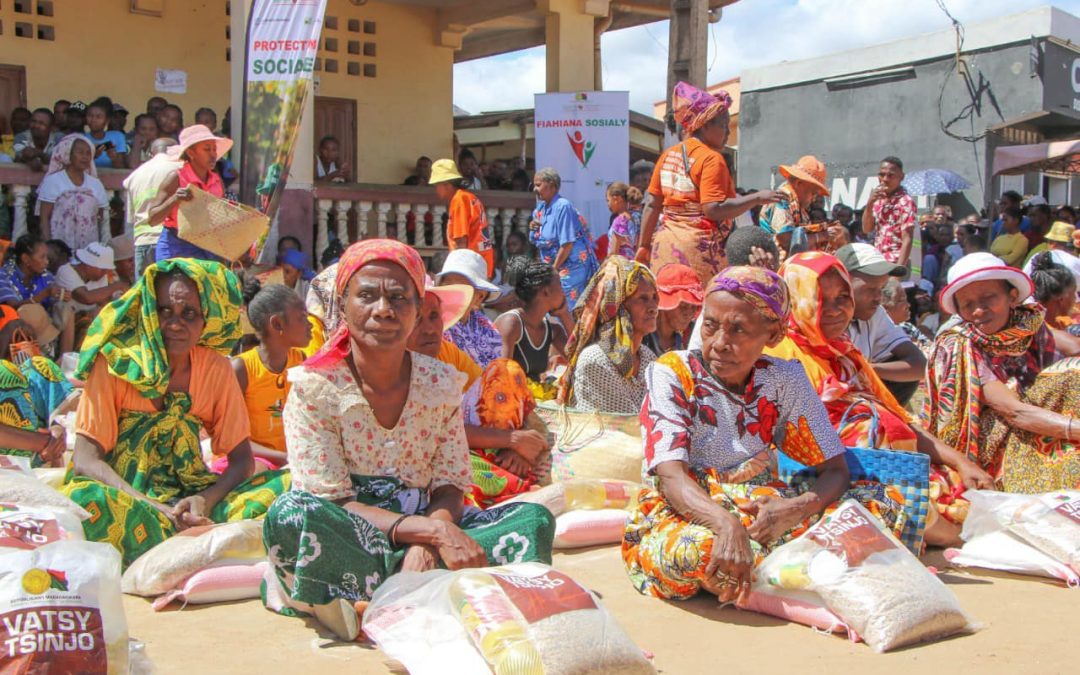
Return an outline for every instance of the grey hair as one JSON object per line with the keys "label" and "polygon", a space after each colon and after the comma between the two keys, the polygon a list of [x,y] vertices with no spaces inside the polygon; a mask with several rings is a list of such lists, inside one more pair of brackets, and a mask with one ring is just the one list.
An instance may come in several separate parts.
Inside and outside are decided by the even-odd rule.
{"label": "grey hair", "polygon": [[538,178],[542,181],[551,184],[558,190],[561,188],[561,179],[558,173],[554,168],[548,167],[536,171],[533,178]]}
{"label": "grey hair", "polygon": [[899,279],[891,276],[882,289],[882,297],[883,303],[890,305],[894,303],[899,295],[906,293]]}

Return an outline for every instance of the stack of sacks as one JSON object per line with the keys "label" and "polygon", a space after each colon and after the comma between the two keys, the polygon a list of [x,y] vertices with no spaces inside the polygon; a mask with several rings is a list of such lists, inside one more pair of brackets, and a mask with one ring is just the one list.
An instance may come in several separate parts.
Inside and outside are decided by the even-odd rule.
{"label": "stack of sacks", "polygon": [[174,601],[193,604],[224,602],[258,597],[260,584],[267,568],[266,553],[262,540],[262,520],[244,520],[215,525],[189,528],[162,542],[138,558],[123,574],[121,585],[124,593],[154,598],[154,610],[161,610]]}
{"label": "stack of sacks", "polygon": [[876,651],[883,652],[913,644],[935,640],[975,629],[953,593],[927,569],[861,505],[851,500],[844,502],[798,538],[774,550],[755,570],[755,584],[749,601],[739,607],[759,611],[831,631],[845,628],[852,639],[861,638]]}
{"label": "stack of sacks", "polygon": [[970,502],[970,511],[961,535],[965,542],[961,549],[947,549],[945,557],[954,565],[984,568],[1059,579],[1071,587],[1080,587],[1080,491],[1060,491],[1037,495],[1023,495],[980,490],[969,490],[964,495]]}
{"label": "stack of sacks", "polygon": [[84,541],[82,523],[90,514],[69,499],[35,477],[27,459],[0,455],[0,617],[0,642],[3,646],[3,672],[64,672],[124,674],[128,672],[128,631],[119,588],[120,556],[111,545]]}
{"label": "stack of sacks", "polygon": [[637,498],[642,485],[628,481],[604,479],[584,479],[580,478],[556,483],[538,490],[522,494],[507,502],[527,502],[544,505],[556,518],[556,531],[553,546],[558,549],[576,548],[617,543],[621,542],[629,512],[637,505]]}

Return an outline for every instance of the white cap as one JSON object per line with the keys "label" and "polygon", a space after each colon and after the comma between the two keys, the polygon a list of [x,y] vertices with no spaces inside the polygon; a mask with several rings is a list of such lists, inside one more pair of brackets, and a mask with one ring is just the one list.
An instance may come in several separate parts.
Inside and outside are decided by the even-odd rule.
{"label": "white cap", "polygon": [[85,247],[77,250],[75,256],[78,262],[84,264],[100,269],[107,270],[115,270],[114,255],[113,249],[109,246],[96,242],[92,242]]}

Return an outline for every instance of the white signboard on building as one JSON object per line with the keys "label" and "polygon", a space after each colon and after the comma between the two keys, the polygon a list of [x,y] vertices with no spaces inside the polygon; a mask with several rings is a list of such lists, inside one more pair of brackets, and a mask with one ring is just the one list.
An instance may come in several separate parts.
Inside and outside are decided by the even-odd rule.
{"label": "white signboard on building", "polygon": [[570,200],[587,221],[594,238],[606,234],[611,216],[606,201],[606,189],[613,181],[628,181],[629,161],[629,92],[538,93],[535,97],[535,132],[536,168],[553,167],[561,177],[561,195]]}

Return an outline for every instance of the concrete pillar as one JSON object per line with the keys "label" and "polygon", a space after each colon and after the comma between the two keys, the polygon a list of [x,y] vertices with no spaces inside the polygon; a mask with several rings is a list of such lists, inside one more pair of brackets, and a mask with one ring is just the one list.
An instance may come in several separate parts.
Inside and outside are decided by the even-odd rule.
{"label": "concrete pillar", "polygon": [[708,0],[671,0],[671,14],[668,50],[669,58],[667,92],[668,109],[670,109],[672,91],[676,83],[681,80],[700,88],[705,88],[707,71],[706,62],[707,57],[708,7]]}
{"label": "concrete pillar", "polygon": [[250,0],[230,0],[230,60],[231,88],[230,95],[231,117],[231,135],[233,144],[230,154],[237,171],[242,171],[241,160],[242,153],[243,131],[244,74],[246,50],[246,33],[250,8]]}
{"label": "concrete pillar", "polygon": [[594,48],[596,18],[607,18],[610,10],[610,0],[537,0],[537,8],[547,14],[545,27],[546,57],[546,88],[547,92],[588,91],[593,90],[596,64]]}

